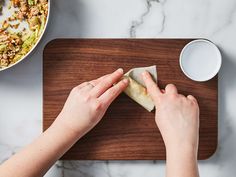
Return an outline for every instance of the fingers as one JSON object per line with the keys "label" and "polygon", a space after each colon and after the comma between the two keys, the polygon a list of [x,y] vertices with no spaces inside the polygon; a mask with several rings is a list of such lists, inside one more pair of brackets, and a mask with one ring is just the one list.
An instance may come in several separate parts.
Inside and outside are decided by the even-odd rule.
{"label": "fingers", "polygon": [[197,101],[195,97],[191,95],[188,95],[187,98],[188,99],[196,103],[197,103]]}
{"label": "fingers", "polygon": [[123,76],[123,69],[119,68],[121,69],[119,69],[112,73],[108,76],[104,78],[96,85],[95,86],[92,90],[91,92],[91,96],[95,97],[99,97],[100,96],[115,83]]}
{"label": "fingers", "polygon": [[168,84],[165,89],[165,93],[170,94],[178,94],[178,92],[176,86],[173,84]]}
{"label": "fingers", "polygon": [[84,93],[89,91],[93,89],[92,88],[95,86],[89,82],[86,82],[86,86],[85,84],[82,88],[79,89],[83,92],[84,92]]}
{"label": "fingers", "polygon": [[89,82],[85,82],[75,87],[76,89],[80,89],[89,84],[87,83]]}
{"label": "fingers", "polygon": [[102,103],[108,107],[121,92],[128,86],[129,81],[128,79],[124,79],[122,80],[115,85],[109,89],[99,97],[99,99]]}
{"label": "fingers", "polygon": [[150,95],[154,101],[157,101],[158,100],[158,96],[162,94],[162,93],[157,85],[153,80],[150,74],[146,71],[142,74],[143,78],[143,79],[147,88],[147,90]]}
{"label": "fingers", "polygon": [[110,76],[110,74],[106,74],[106,75],[99,77],[101,78],[95,79],[89,82],[94,86],[95,86],[101,81],[105,78]]}
{"label": "fingers", "polygon": [[88,82],[84,82],[81,84],[75,87],[78,89],[80,89],[90,84],[94,86],[98,84],[101,80],[110,75],[111,74],[106,74],[108,75],[105,75],[99,78]]}

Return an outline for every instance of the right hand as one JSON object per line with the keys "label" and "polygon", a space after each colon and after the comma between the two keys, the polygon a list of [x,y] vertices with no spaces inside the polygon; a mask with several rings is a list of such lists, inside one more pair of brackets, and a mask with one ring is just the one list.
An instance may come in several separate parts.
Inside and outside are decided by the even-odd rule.
{"label": "right hand", "polygon": [[[146,85],[148,92],[153,100],[156,107],[156,111],[155,120],[158,127],[162,135],[167,151],[171,150],[178,151],[180,148],[184,150],[189,150],[189,147],[192,150],[197,154],[198,145],[199,129],[199,109],[197,101],[194,97],[190,95],[186,97],[178,93],[177,88],[172,84],[168,84],[164,90],[160,90],[156,83],[152,79],[148,72],[143,72],[143,79]],[[187,147],[188,149],[183,149]]]}

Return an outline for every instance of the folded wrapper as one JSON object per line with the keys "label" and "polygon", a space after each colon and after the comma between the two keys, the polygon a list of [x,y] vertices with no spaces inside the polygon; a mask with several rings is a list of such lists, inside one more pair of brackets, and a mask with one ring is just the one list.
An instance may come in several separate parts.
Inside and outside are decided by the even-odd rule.
{"label": "folded wrapper", "polygon": [[150,96],[147,92],[144,81],[142,79],[142,75],[141,75],[144,71],[148,71],[151,74],[154,81],[157,82],[157,75],[156,66],[154,65],[155,66],[136,68],[132,69],[123,76],[129,79],[129,84],[127,88],[124,91],[129,97],[142,106],[147,110],[150,112],[154,109],[155,106]]}

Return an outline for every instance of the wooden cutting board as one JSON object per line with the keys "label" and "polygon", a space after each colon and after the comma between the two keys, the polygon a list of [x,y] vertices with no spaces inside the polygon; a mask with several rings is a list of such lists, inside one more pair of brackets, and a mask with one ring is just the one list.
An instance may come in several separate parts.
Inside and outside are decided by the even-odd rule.
{"label": "wooden cutting board", "polygon": [[[160,87],[164,88],[166,84],[171,83],[175,84],[181,93],[185,95],[192,94],[198,99],[201,111],[200,116],[200,129],[199,152],[198,159],[204,159],[208,158],[215,152],[217,145],[217,124],[218,102],[217,98],[218,82],[217,76],[208,82],[196,82],[189,79],[182,73],[179,64],[179,56],[182,49],[192,39],[57,39],[50,42],[45,48],[43,56],[43,130],[46,130],[52,123],[62,108],[65,101],[71,89],[82,82],[91,80],[122,67],[126,71],[135,67],[141,67],[153,65],[157,65],[158,76],[158,80]],[[76,143],[61,159],[104,160],[158,160],[165,159],[165,149],[162,138],[154,120],[154,113],[150,113],[129,98],[125,94],[121,94],[110,107],[101,122],[91,131]]]}

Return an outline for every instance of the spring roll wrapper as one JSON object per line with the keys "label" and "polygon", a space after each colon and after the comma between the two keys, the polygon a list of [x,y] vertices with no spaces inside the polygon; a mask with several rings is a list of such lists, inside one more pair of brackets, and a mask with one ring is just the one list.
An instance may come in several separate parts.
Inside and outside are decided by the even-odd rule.
{"label": "spring roll wrapper", "polygon": [[144,71],[148,71],[151,74],[154,81],[157,82],[157,75],[156,66],[154,65],[155,66],[136,68],[134,68],[127,72],[124,76],[125,77],[129,79],[129,84],[127,88],[124,91],[129,97],[142,106],[147,110],[150,112],[154,109],[155,106],[150,96],[147,92],[144,81],[142,79],[142,75],[141,75]]}

